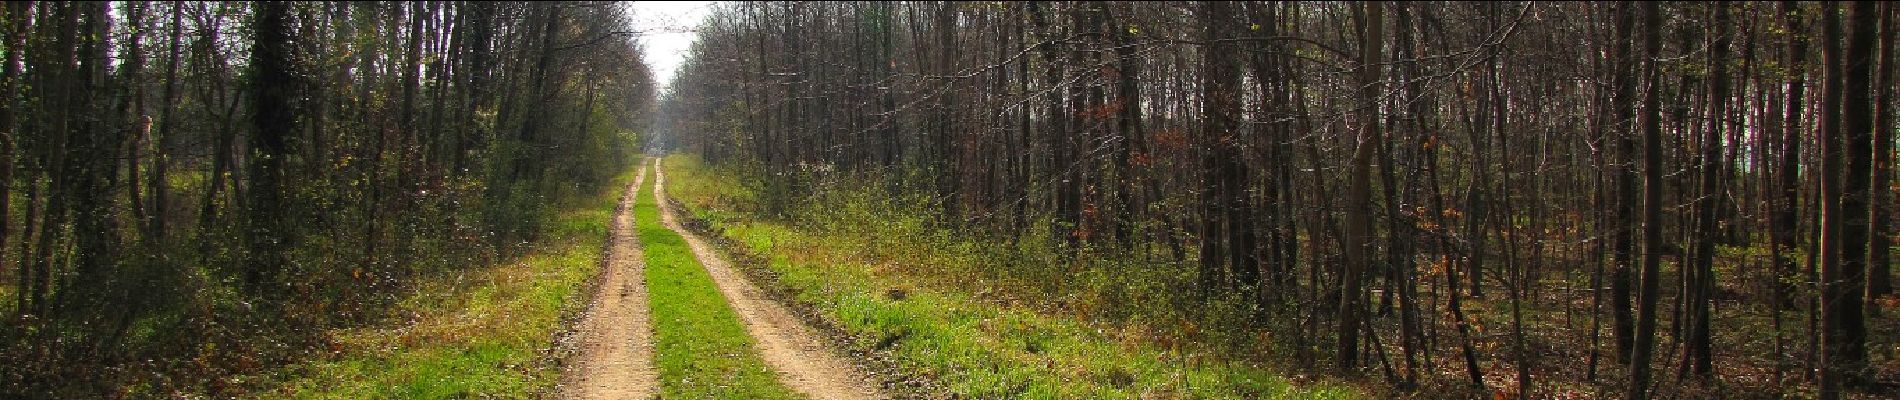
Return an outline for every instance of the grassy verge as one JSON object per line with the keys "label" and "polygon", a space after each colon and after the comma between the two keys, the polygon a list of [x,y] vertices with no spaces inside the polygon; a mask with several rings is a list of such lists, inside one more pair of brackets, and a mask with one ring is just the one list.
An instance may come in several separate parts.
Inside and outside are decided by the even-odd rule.
{"label": "grassy verge", "polygon": [[[271,375],[256,377],[256,397],[352,399],[365,398],[527,398],[542,397],[551,392],[561,373],[547,352],[550,340],[562,327],[564,313],[585,305],[585,281],[598,271],[602,247],[620,191],[609,190],[561,213],[542,236],[542,244],[517,259],[427,278],[398,306],[395,315],[408,317],[406,321],[330,332],[332,355],[286,367]],[[625,187],[635,175],[629,170],[615,179],[615,188]]]}
{"label": "grassy verge", "polygon": [[645,273],[655,329],[656,363],[659,368],[663,397],[672,398],[794,399],[800,397],[778,383],[775,375],[762,361],[753,346],[752,340],[736,314],[718,291],[710,276],[696,260],[683,238],[661,224],[660,213],[652,191],[642,188],[633,210],[646,261]]}
{"label": "grassy verge", "polygon": [[[1227,356],[1168,337],[1144,334],[1138,328],[1102,324],[1036,307],[1038,293],[1048,293],[1048,285],[1091,285],[1077,280],[1113,278],[1078,276],[1054,263],[1029,260],[1007,270],[983,270],[983,241],[999,239],[957,236],[929,226],[924,217],[881,210],[849,213],[863,204],[828,204],[795,214],[794,223],[756,217],[756,196],[729,176],[721,176],[688,155],[667,158],[668,193],[687,204],[739,247],[735,250],[759,256],[781,286],[831,324],[851,335],[859,349],[883,353],[904,373],[929,377],[955,395],[973,398],[1356,398],[1366,396],[1351,388],[1334,385],[1293,386],[1275,370],[1255,363],[1253,356]],[[1129,303],[1127,307],[1161,310],[1178,308],[1165,302],[1158,304]],[[1015,272],[1044,276],[1028,280],[1004,277]],[[1081,292],[1085,295],[1140,298],[1134,295]],[[1123,275],[1144,279],[1147,272],[1128,270]],[[1125,288],[1133,286],[1119,283],[1100,287]]]}

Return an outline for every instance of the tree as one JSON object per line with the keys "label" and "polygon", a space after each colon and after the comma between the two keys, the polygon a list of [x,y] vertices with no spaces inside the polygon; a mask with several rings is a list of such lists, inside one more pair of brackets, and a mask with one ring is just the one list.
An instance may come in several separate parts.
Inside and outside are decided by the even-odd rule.
{"label": "tree", "polygon": [[1715,288],[1713,264],[1723,216],[1723,203],[1717,199],[1726,196],[1723,181],[1726,166],[1723,159],[1722,132],[1727,123],[1728,72],[1730,35],[1727,29],[1731,23],[1728,4],[1724,2],[1711,3],[1711,24],[1714,31],[1708,38],[1707,121],[1701,140],[1700,168],[1701,172],[1699,195],[1696,201],[1696,246],[1690,266],[1685,269],[1686,292],[1684,300],[1687,310],[1686,344],[1683,348],[1683,373],[1702,379],[1711,378],[1713,373],[1710,309]]}
{"label": "tree", "polygon": [[1618,159],[1613,168],[1617,195],[1614,207],[1612,251],[1614,260],[1610,280],[1616,359],[1628,365],[1632,351],[1635,323],[1632,313],[1632,272],[1635,268],[1638,242],[1634,239],[1639,220],[1636,211],[1640,194],[1635,166],[1638,162],[1637,138],[1640,134],[1635,116],[1639,100],[1635,91],[1640,77],[1637,73],[1637,66],[1644,65],[1630,53],[1636,37],[1637,2],[1620,2],[1616,14],[1616,37],[1612,56],[1616,65],[1614,80],[1616,88],[1612,101],[1616,110],[1616,126],[1623,128],[1617,135],[1615,155]]}
{"label": "tree", "polygon": [[1789,71],[1786,76],[1784,109],[1785,114],[1781,131],[1774,189],[1775,205],[1770,221],[1771,249],[1774,253],[1776,283],[1773,287],[1776,305],[1783,308],[1793,306],[1793,283],[1796,279],[1795,261],[1791,255],[1797,248],[1799,194],[1800,138],[1802,116],[1805,104],[1807,41],[1797,2],[1783,1],[1780,8],[1785,28],[1790,34],[1785,56]]}
{"label": "tree", "polygon": [[1371,160],[1383,137],[1378,116],[1382,97],[1380,71],[1382,58],[1383,32],[1382,4],[1363,3],[1361,27],[1360,56],[1358,66],[1361,91],[1360,131],[1352,158],[1346,201],[1351,208],[1347,210],[1342,245],[1346,259],[1341,275],[1340,323],[1337,361],[1342,372],[1355,369],[1359,349],[1358,334],[1362,321],[1360,299],[1364,294],[1361,286],[1362,274],[1372,266],[1367,255],[1372,254],[1372,227],[1368,216],[1372,211],[1368,206],[1372,204],[1370,190]]}
{"label": "tree", "polygon": [[274,286],[289,263],[287,252],[293,239],[285,223],[288,215],[284,185],[287,160],[292,153],[288,139],[294,127],[296,116],[291,100],[298,82],[294,72],[290,3],[271,1],[258,4],[256,20],[253,26],[252,63],[252,91],[254,98],[252,114],[253,133],[250,137],[251,156],[248,174],[251,182],[247,192],[248,256],[245,277],[246,289],[254,295],[282,293]]}
{"label": "tree", "polygon": [[[1102,321],[1181,321],[1175,338],[1233,337],[1245,354],[1292,353],[1295,364],[1361,373],[1376,368],[1399,390],[1483,389],[1486,366],[1522,376],[1502,393],[1533,398],[1568,385],[1630,384],[1621,394],[1640,398],[1690,384],[1728,391],[1733,370],[1784,369],[1807,356],[1788,352],[1783,317],[1813,318],[1820,333],[1820,294],[1807,291],[1800,258],[1817,256],[1820,200],[1839,201],[1845,182],[1820,191],[1821,177],[1849,179],[1846,143],[1816,153],[1814,125],[1826,125],[1822,89],[1810,89],[1835,64],[1815,63],[1816,5],[1733,1],[1718,4],[1450,3],[1388,4],[1251,2],[1137,3],[1043,2],[992,4],[817,2],[792,5],[738,4],[716,7],[673,90],[661,101],[655,129],[672,133],[666,143],[700,153],[755,187],[768,216],[795,220],[845,193],[880,199],[920,199],[888,207],[931,217],[931,227],[1009,245],[981,262],[980,282],[1000,284],[1056,271],[1083,276],[1166,275],[1142,283],[1054,281],[1009,294]],[[1874,137],[1867,169],[1866,228],[1864,273],[1882,276],[1880,208],[1887,140]],[[531,12],[508,44],[533,54],[546,21]],[[1737,339],[1726,331],[1753,333],[1755,317],[1774,320],[1776,340]],[[1596,374],[1599,352],[1628,368],[1614,384]],[[529,98],[533,62],[521,62],[513,88]],[[1191,312],[1165,315],[1127,300],[1196,308]],[[532,116],[519,109],[502,113],[508,130]],[[1674,366],[1685,379],[1655,379],[1655,365]],[[1834,173],[1819,173],[1826,154],[1839,154]],[[1439,376],[1445,361],[1464,364],[1456,376]],[[1865,279],[1860,292],[1874,294],[1879,279]],[[1892,86],[1876,73],[1866,88]],[[1501,289],[1498,302],[1471,303]]]}
{"label": "tree", "polygon": [[1650,362],[1654,347],[1660,279],[1660,259],[1663,252],[1662,235],[1662,159],[1661,96],[1660,69],[1657,62],[1661,48],[1662,17],[1659,3],[1649,2],[1643,4],[1642,15],[1644,28],[1644,75],[1646,80],[1640,123],[1644,140],[1643,244],[1643,252],[1637,301],[1637,316],[1630,360],[1630,376],[1626,399],[1636,400],[1647,398],[1651,367]]}
{"label": "tree", "polygon": [[[1857,384],[1866,365],[1866,330],[1862,299],[1867,269],[1868,220],[1871,177],[1873,115],[1871,82],[1876,38],[1878,4],[1871,2],[1853,2],[1848,14],[1851,30],[1843,32],[1835,3],[1825,3],[1823,12],[1824,64],[1827,69],[1827,93],[1822,104],[1820,141],[1822,147],[1821,280],[1821,392],[1822,398],[1839,398],[1842,386]],[[1848,33],[1845,49],[1837,42],[1843,33]]]}
{"label": "tree", "polygon": [[1891,249],[1893,241],[1894,196],[1889,184],[1894,181],[1894,160],[1895,94],[1895,64],[1900,62],[1900,48],[1896,48],[1896,23],[1895,8],[1890,4],[1881,3],[1878,67],[1873,81],[1875,115],[1872,127],[1873,157],[1872,163],[1870,223],[1867,287],[1865,312],[1871,317],[1879,314],[1878,298],[1892,293]]}
{"label": "tree", "polygon": [[[4,8],[4,26],[5,48],[4,65],[0,67],[0,101],[0,138],[0,188],[6,188],[0,197],[0,254],[6,254],[4,250],[10,235],[11,197],[16,165],[16,144],[22,136],[19,112],[22,106],[21,91],[22,60],[25,52],[26,40],[30,25],[30,5],[24,2],[8,2]],[[28,263],[15,257],[0,256],[0,264],[11,261],[18,265],[15,276],[16,286],[15,292],[18,311],[23,314],[29,310],[29,294],[33,289],[30,285],[32,273]]]}

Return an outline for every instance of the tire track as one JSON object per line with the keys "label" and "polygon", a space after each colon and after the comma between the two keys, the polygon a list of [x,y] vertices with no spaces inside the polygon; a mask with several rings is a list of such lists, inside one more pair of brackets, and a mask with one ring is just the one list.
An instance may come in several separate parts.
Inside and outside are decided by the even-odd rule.
{"label": "tire track", "polygon": [[646,175],[643,167],[623,196],[612,221],[607,263],[588,310],[580,323],[580,351],[575,365],[567,370],[562,382],[564,399],[649,399],[657,395],[658,373],[653,364],[653,351],[651,317],[644,279],[644,260],[632,213],[633,203]]}
{"label": "tire track", "polygon": [[884,398],[868,375],[829,349],[813,330],[785,307],[771,300],[756,286],[735,270],[702,239],[680,225],[677,209],[664,199],[664,174],[656,158],[651,168],[655,171],[655,198],[661,207],[663,224],[684,238],[697,258],[714,280],[719,290],[740,317],[750,335],[755,339],[763,360],[775,370],[785,385],[813,399],[873,399]]}

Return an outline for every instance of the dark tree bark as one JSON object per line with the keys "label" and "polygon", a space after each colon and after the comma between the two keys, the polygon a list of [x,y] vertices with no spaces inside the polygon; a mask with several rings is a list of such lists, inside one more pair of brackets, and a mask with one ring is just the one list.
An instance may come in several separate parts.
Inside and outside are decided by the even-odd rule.
{"label": "dark tree bark", "polygon": [[1873,156],[1870,188],[1871,194],[1869,248],[1865,313],[1871,317],[1880,315],[1879,298],[1892,293],[1892,269],[1891,248],[1894,244],[1892,229],[1895,204],[1892,187],[1894,180],[1894,168],[1895,90],[1895,64],[1900,62],[1900,55],[1896,55],[1897,23],[1893,4],[1882,2],[1880,6],[1880,32],[1878,56],[1875,76],[1873,80],[1875,114],[1872,128]]}
{"label": "dark tree bark", "polygon": [[[228,173],[234,172],[237,148],[236,116],[240,102],[225,95],[229,78],[228,63],[214,45],[223,34],[220,23],[212,18],[200,17],[198,22],[201,27],[196,50],[203,74],[209,75],[206,87],[202,88],[201,101],[206,113],[215,117],[217,129],[214,147],[210,151],[213,165],[209,171],[209,184],[204,192],[199,217],[199,226],[214,226],[220,215],[220,197],[236,189],[227,190]],[[213,15],[212,5],[201,3],[198,15]]]}
{"label": "dark tree bark", "polygon": [[144,206],[148,204],[140,187],[142,175],[140,171],[145,148],[151,140],[151,122],[145,112],[145,83],[142,76],[146,61],[144,52],[145,16],[150,5],[142,3],[126,3],[124,10],[131,33],[128,38],[118,71],[120,75],[119,82],[124,86],[120,92],[119,108],[114,115],[122,119],[119,123],[125,143],[121,154],[125,155],[126,175],[123,181],[127,200],[134,215],[134,222],[143,234],[141,240],[149,240],[152,235],[146,227],[150,226],[151,211]]}
{"label": "dark tree bark", "polygon": [[1707,379],[1713,376],[1710,310],[1715,284],[1713,264],[1723,216],[1723,202],[1718,199],[1727,195],[1724,190],[1723,131],[1727,124],[1728,71],[1730,37],[1728,30],[1730,20],[1727,2],[1712,3],[1711,27],[1715,30],[1708,38],[1707,124],[1702,133],[1700,162],[1701,180],[1696,205],[1697,210],[1695,247],[1689,266],[1685,269],[1687,289],[1684,298],[1687,319],[1682,372],[1700,379]]}
{"label": "dark tree bark", "polygon": [[1382,139],[1379,112],[1382,97],[1381,82],[1383,35],[1382,4],[1363,2],[1361,29],[1358,79],[1361,103],[1359,125],[1360,130],[1351,161],[1345,200],[1347,208],[1342,237],[1342,249],[1346,258],[1341,273],[1340,322],[1336,361],[1342,372],[1351,373],[1356,370],[1359,347],[1359,331],[1364,317],[1360,300],[1364,294],[1362,286],[1363,274],[1372,265],[1369,255],[1373,253],[1372,223],[1368,216],[1372,213],[1371,186],[1372,161]]}
{"label": "dark tree bark", "polygon": [[1203,207],[1201,215],[1200,279],[1204,296],[1214,294],[1240,271],[1232,271],[1228,261],[1242,250],[1237,249],[1238,244],[1229,242],[1236,226],[1230,226],[1226,217],[1237,204],[1232,203],[1233,193],[1240,190],[1231,185],[1238,180],[1233,174],[1239,174],[1237,147],[1239,118],[1241,107],[1238,84],[1240,72],[1226,56],[1236,51],[1231,24],[1228,20],[1234,11],[1230,3],[1221,1],[1201,2],[1202,39],[1207,48],[1199,61],[1203,69],[1201,115],[1203,119],[1200,137],[1204,186],[1200,201]]}
{"label": "dark tree bark", "polygon": [[257,5],[251,58],[253,109],[248,178],[251,183],[247,191],[246,216],[249,252],[244,276],[245,288],[253,295],[268,295],[282,292],[274,287],[289,262],[287,251],[293,241],[285,192],[287,158],[292,154],[287,139],[293,135],[297,116],[292,102],[298,86],[294,68],[290,3],[268,0]]}
{"label": "dark tree bark", "polygon": [[550,82],[553,71],[557,39],[562,31],[562,7],[554,4],[537,5],[542,26],[539,30],[537,57],[530,74],[531,104],[527,105],[526,117],[516,139],[521,143],[522,148],[516,152],[511,184],[536,184],[543,175],[544,161],[540,157],[541,150],[547,145],[541,131],[546,112],[543,104],[552,97],[556,86]]}
{"label": "dark tree bark", "polygon": [[[1404,204],[1417,204],[1415,183],[1405,182],[1406,189],[1398,188],[1397,170],[1400,164],[1393,148],[1399,143],[1408,143],[1399,134],[1397,119],[1402,116],[1417,121],[1402,131],[1423,137],[1425,108],[1429,104],[1419,97],[1420,84],[1408,84],[1403,88],[1407,96],[1403,101],[1408,106],[1403,113],[1394,112],[1389,115],[1393,129],[1391,138],[1382,139],[1380,173],[1386,201],[1384,212],[1387,216],[1387,232],[1393,239],[1388,247],[1388,282],[1397,287],[1400,318],[1400,343],[1402,350],[1404,372],[1398,385],[1403,391],[1416,387],[1420,366],[1419,359],[1424,348],[1424,334],[1417,302],[1416,263],[1419,234],[1415,218],[1405,218]],[[1414,82],[1421,74],[1416,61],[1415,28],[1412,4],[1399,4],[1394,7],[1396,33],[1393,55],[1395,82]],[[1427,364],[1429,364],[1429,352],[1423,352]]]}
{"label": "dark tree bark", "polygon": [[1613,168],[1616,183],[1614,212],[1612,229],[1613,265],[1610,277],[1611,305],[1616,346],[1616,359],[1627,365],[1631,353],[1634,333],[1634,317],[1632,313],[1632,286],[1637,242],[1634,235],[1639,221],[1636,211],[1640,194],[1635,166],[1638,162],[1636,110],[1640,100],[1635,96],[1638,79],[1637,66],[1642,64],[1630,52],[1636,38],[1636,23],[1638,3],[1625,1],[1618,3],[1616,21],[1616,40],[1612,56],[1616,64],[1614,106],[1616,113],[1616,164]]}
{"label": "dark tree bark", "polygon": [[88,307],[96,305],[97,297],[89,296],[66,297],[70,290],[105,276],[115,267],[119,254],[116,218],[112,212],[117,161],[115,157],[123,132],[102,116],[112,115],[110,106],[114,88],[108,76],[109,18],[106,3],[77,4],[82,34],[77,38],[78,62],[74,85],[79,89],[70,116],[71,137],[64,160],[65,195],[71,202],[66,212],[71,215],[73,226],[73,278],[59,284],[55,303]]}
{"label": "dark tree bark", "polygon": [[[1822,280],[1822,357],[1821,396],[1825,399],[1838,398],[1843,387],[1859,384],[1866,368],[1866,330],[1863,299],[1867,267],[1868,223],[1873,143],[1872,138],[1873,123],[1872,84],[1878,3],[1869,1],[1851,2],[1847,24],[1851,28],[1844,33],[1836,13],[1824,12],[1825,60],[1829,74],[1838,77],[1828,79],[1828,98],[1823,101],[1822,127],[1823,185],[1821,276]],[[1835,43],[1843,33],[1848,35],[1845,50]],[[1828,2],[1829,10],[1839,6]]]}
{"label": "dark tree bark", "polygon": [[4,6],[4,30],[0,30],[6,41],[4,66],[0,66],[0,267],[9,262],[15,262],[18,266],[16,276],[16,309],[21,314],[28,312],[31,276],[30,263],[14,257],[5,250],[5,245],[13,233],[10,222],[17,152],[16,145],[22,136],[21,123],[18,116],[23,103],[21,97],[21,64],[26,48],[26,41],[31,19],[32,1],[7,2]]}
{"label": "dark tree bark", "polygon": [[[74,94],[85,89],[77,84],[82,78],[75,60],[79,55],[77,50],[81,26],[77,3],[48,3],[38,18],[54,38],[41,42],[43,58],[36,57],[36,65],[46,70],[34,83],[35,87],[45,87],[49,89],[42,95],[36,118],[41,142],[36,150],[39,154],[35,161],[46,183],[29,186],[29,224],[35,232],[36,242],[32,246],[31,260],[21,261],[33,263],[30,279],[30,314],[45,316],[49,312],[48,302],[54,283],[52,269],[58,262],[54,249],[59,228],[67,223],[67,178],[69,172],[65,167],[66,148],[73,127],[71,114],[79,107]],[[41,213],[36,224],[31,224],[35,218],[31,212],[36,209]],[[34,203],[40,203],[39,208],[30,207]]]}
{"label": "dark tree bark", "polygon": [[1663,180],[1661,129],[1661,73],[1656,61],[1661,50],[1661,32],[1664,28],[1659,2],[1644,2],[1642,13],[1645,30],[1643,38],[1645,64],[1643,73],[1647,86],[1644,90],[1641,123],[1644,145],[1644,170],[1643,239],[1644,247],[1638,296],[1636,327],[1630,361],[1630,377],[1625,398],[1632,400],[1646,399],[1651,376],[1651,358],[1654,346],[1660,279],[1660,260],[1663,252],[1661,216]]}
{"label": "dark tree bark", "polygon": [[[1124,21],[1116,16],[1117,12],[1104,9],[1105,13],[1101,28],[1113,40],[1112,44],[1116,62],[1112,75],[1116,78],[1114,108],[1117,112],[1115,147],[1116,153],[1115,172],[1120,184],[1115,190],[1116,234],[1119,245],[1124,248],[1132,247],[1140,237],[1133,233],[1142,226],[1139,222],[1147,220],[1146,206],[1148,199],[1141,196],[1148,181],[1147,167],[1152,164],[1143,123],[1142,91],[1140,85],[1142,59],[1137,50],[1134,39],[1127,29],[1120,29]],[[1126,14],[1132,14],[1132,4],[1122,4],[1116,10],[1129,10]]]}
{"label": "dark tree bark", "polygon": [[167,54],[167,62],[161,101],[166,106],[158,107],[158,126],[151,143],[152,149],[151,166],[147,186],[151,192],[147,199],[151,211],[145,234],[162,245],[170,241],[168,220],[170,216],[169,209],[170,184],[168,178],[171,163],[169,152],[172,136],[178,123],[174,105],[179,103],[178,83],[183,41],[183,17],[184,5],[182,1],[172,1],[171,7],[170,29]]}
{"label": "dark tree bark", "polygon": [[1785,59],[1788,66],[1784,107],[1785,112],[1775,169],[1775,207],[1770,216],[1770,230],[1777,282],[1773,287],[1776,305],[1783,308],[1793,308],[1794,284],[1798,278],[1793,252],[1797,251],[1798,214],[1800,181],[1799,167],[1803,110],[1807,109],[1804,97],[1806,86],[1806,59],[1808,52],[1806,31],[1799,15],[1800,5],[1792,1],[1784,1],[1780,7],[1785,27],[1790,34]]}

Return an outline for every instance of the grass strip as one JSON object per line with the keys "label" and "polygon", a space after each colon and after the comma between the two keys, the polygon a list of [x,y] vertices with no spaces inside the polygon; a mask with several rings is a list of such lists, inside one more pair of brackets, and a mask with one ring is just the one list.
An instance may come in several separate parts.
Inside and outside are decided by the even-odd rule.
{"label": "grass strip", "polygon": [[652,190],[644,188],[639,193],[633,211],[646,262],[646,279],[654,323],[656,364],[659,368],[663,397],[699,399],[795,399],[801,397],[781,384],[774,373],[761,359],[750,336],[709,275],[696,259],[684,239],[660,223],[660,211]]}
{"label": "grass strip", "polygon": [[[1169,350],[1155,342],[1094,327],[1077,318],[1036,312],[1024,307],[998,304],[920,276],[927,269],[952,268],[937,262],[969,261],[954,253],[969,246],[932,242],[929,235],[885,231],[882,227],[919,225],[902,215],[870,213],[832,213],[827,215],[859,215],[851,221],[808,221],[796,225],[755,217],[748,202],[755,197],[729,176],[718,176],[690,155],[667,158],[668,193],[695,208],[696,215],[708,220],[744,251],[762,256],[782,287],[855,338],[854,347],[888,355],[903,372],[928,377],[958,397],[1050,399],[1061,398],[1357,398],[1365,396],[1352,388],[1332,385],[1295,387],[1271,368],[1216,356]],[[857,232],[827,231],[816,226],[854,226],[865,228]],[[913,258],[891,257],[889,253],[932,254]]]}
{"label": "grass strip", "polygon": [[[252,393],[259,398],[341,399],[386,398],[428,399],[443,398],[538,398],[551,394],[561,372],[543,360],[550,338],[561,328],[563,312],[572,307],[584,307],[587,299],[580,291],[588,278],[596,274],[611,219],[621,190],[605,190],[601,194],[559,214],[542,237],[542,245],[517,259],[423,280],[412,296],[402,301],[394,315],[412,315],[408,322],[341,330],[332,334],[336,343],[334,356],[290,366],[272,375],[257,377],[267,389]],[[614,179],[614,188],[623,188],[633,180],[634,171],[627,171]]]}

